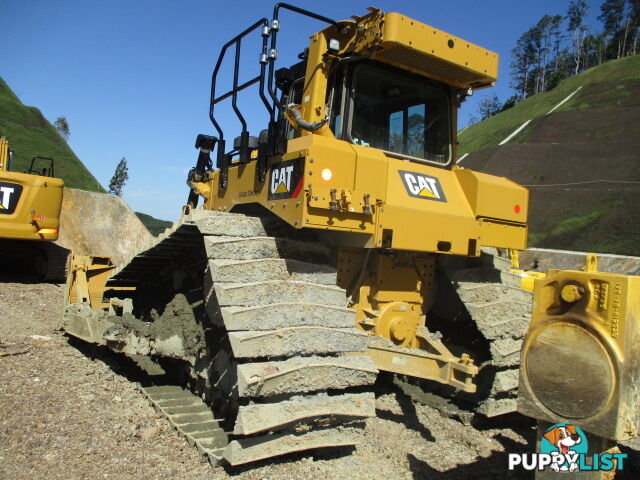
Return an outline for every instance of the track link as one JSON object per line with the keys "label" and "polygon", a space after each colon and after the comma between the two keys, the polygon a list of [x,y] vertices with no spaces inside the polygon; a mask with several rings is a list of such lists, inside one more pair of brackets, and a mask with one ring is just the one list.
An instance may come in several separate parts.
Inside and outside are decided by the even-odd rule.
{"label": "track link", "polygon": [[492,249],[487,251],[482,265],[471,268],[451,270],[449,276],[455,287],[459,298],[466,308],[466,312],[488,345],[491,358],[481,363],[478,386],[478,395],[481,399],[477,407],[478,412],[488,417],[492,417],[517,411],[517,392],[521,345],[531,319],[532,293],[520,288],[520,278],[515,274],[510,272],[510,262],[500,257]]}
{"label": "track link", "polygon": [[517,392],[521,344],[530,322],[532,301],[532,293],[520,288],[520,277],[510,272],[510,262],[498,256],[495,249],[486,249],[479,260],[450,257],[441,259],[440,272],[439,298],[431,314],[437,318],[435,326],[446,338],[445,343],[459,353],[468,353],[478,362],[479,372],[476,378],[477,392],[473,394],[460,393],[449,387],[443,387],[402,376],[396,377],[393,382],[415,401],[432,406],[445,415],[469,424],[478,416],[493,417],[517,411]]}
{"label": "track link", "polygon": [[224,449],[228,444],[228,436],[215,417],[210,407],[203,402],[201,398],[177,385],[162,385],[158,386],[142,387],[142,391],[155,408],[162,413],[169,421],[187,440],[190,444],[194,446],[203,454],[214,461],[219,460],[222,456]]}
{"label": "track link", "polygon": [[[159,361],[170,374],[166,361],[177,361],[187,382],[196,394],[193,406],[203,407],[201,397],[217,416],[209,420],[212,431],[196,431],[204,437],[214,435],[216,442],[200,447],[212,459],[222,458],[233,466],[293,452],[322,447],[353,445],[359,442],[364,419],[375,416],[375,398],[369,387],[375,382],[377,370],[368,356],[362,354],[368,347],[368,336],[355,328],[355,312],[345,307],[345,291],[335,286],[337,272],[326,264],[330,254],[320,245],[291,238],[290,230],[274,219],[196,210],[176,224],[146,249],[114,272],[107,286],[136,285],[137,293],[129,307],[105,318],[73,305],[68,307],[65,322],[68,333],[98,342],[127,353],[149,355]],[[223,427],[230,440],[225,447],[220,446],[219,426]],[[175,390],[171,394],[185,397],[166,399],[169,403],[189,397]]]}

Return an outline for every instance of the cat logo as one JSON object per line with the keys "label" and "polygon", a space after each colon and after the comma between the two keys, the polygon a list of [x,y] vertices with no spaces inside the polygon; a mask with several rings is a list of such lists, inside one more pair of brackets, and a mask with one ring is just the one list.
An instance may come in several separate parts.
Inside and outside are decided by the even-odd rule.
{"label": "cat logo", "polygon": [[438,178],[421,173],[399,170],[400,175],[408,194],[412,197],[443,202],[447,201]]}
{"label": "cat logo", "polygon": [[22,190],[22,186],[17,184],[8,183],[0,182],[0,214],[10,214],[14,213],[16,207]]}
{"label": "cat logo", "polygon": [[304,161],[303,157],[298,159],[280,162],[272,165],[269,180],[269,191],[268,200],[277,200],[297,197],[302,187]]}

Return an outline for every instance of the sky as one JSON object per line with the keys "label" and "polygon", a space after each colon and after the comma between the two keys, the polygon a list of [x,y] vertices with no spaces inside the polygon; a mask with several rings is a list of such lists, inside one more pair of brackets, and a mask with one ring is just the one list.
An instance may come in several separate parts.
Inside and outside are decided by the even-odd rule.
{"label": "sky", "polygon": [[[3,25],[0,31],[0,74],[25,105],[37,106],[51,123],[59,116],[67,117],[71,132],[69,145],[102,185],[106,187],[120,159],[126,156],[130,176],[122,194],[132,209],[175,222],[187,197],[186,174],[198,158],[194,143],[197,133],[214,134],[208,115],[211,73],[223,44],[260,18],[271,18],[274,2],[253,0],[219,1],[179,0],[3,0]],[[450,0],[443,2],[400,0],[290,0],[294,4],[338,20],[365,14],[371,3],[385,11],[396,11],[500,54],[499,80],[492,90],[503,101],[512,95],[509,75],[510,53],[518,37],[546,14],[564,14],[569,0],[514,1],[510,0]],[[278,68],[297,63],[297,56],[308,44],[308,36],[325,27],[322,23],[284,11],[280,15],[281,30],[278,36]],[[254,89],[240,97],[240,106],[248,120],[250,132],[255,135],[266,126],[267,117]],[[256,76],[259,67],[260,39],[257,34],[243,42],[240,82]],[[240,134],[240,125],[227,104],[217,110],[227,138],[231,139]],[[462,106],[459,127],[466,126],[486,91],[478,92]],[[230,61],[220,71],[219,93],[231,86]],[[595,27],[600,1],[590,0],[589,20]]]}

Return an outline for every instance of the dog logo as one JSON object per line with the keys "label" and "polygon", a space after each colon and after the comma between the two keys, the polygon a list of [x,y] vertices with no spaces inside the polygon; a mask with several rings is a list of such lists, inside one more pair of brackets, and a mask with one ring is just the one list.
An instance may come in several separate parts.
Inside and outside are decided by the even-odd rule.
{"label": "dog logo", "polygon": [[22,191],[22,185],[10,183],[0,182],[0,214],[12,214],[15,210],[20,196]]}
{"label": "dog logo", "polygon": [[578,460],[580,453],[586,454],[588,449],[587,441],[585,435],[579,428],[571,424],[559,424],[552,427],[544,433],[541,443],[541,452],[551,454],[552,460],[550,467],[555,472],[564,471],[574,472],[579,469]]}
{"label": "dog logo", "polygon": [[304,165],[304,159],[298,159],[280,162],[272,165],[269,180],[269,187],[268,200],[277,200],[297,197],[301,189],[303,181]]}
{"label": "dog logo", "polygon": [[428,175],[416,172],[399,170],[399,173],[407,192],[411,197],[437,201],[442,202],[447,202],[446,198],[438,178]]}

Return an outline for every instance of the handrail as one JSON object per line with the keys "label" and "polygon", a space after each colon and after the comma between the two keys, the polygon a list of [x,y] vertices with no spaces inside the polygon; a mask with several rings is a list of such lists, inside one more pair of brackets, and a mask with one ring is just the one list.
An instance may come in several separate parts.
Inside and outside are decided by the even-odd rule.
{"label": "handrail", "polygon": [[[219,140],[224,141],[224,134],[220,126],[214,116],[215,95],[217,78],[218,73],[228,48],[236,43],[259,27],[262,26],[268,26],[268,22],[266,18],[262,18],[226,43],[222,48],[212,74],[209,116],[219,136]],[[236,51],[236,59],[234,72],[234,76],[236,79],[236,88],[237,86],[237,73],[239,65],[239,53],[237,48]]]}
{"label": "handrail", "polygon": [[[261,163],[265,163],[265,151],[270,155],[277,150],[275,137],[277,133],[276,123],[277,119],[276,115],[283,112],[274,86],[275,70],[275,62],[277,58],[277,33],[280,29],[279,22],[279,13],[282,8],[338,27],[338,23],[334,20],[287,3],[277,3],[274,7],[273,18],[270,23],[266,18],[262,18],[224,44],[221,50],[212,73],[211,82],[209,117],[218,134],[217,149],[217,166],[221,169],[220,181],[222,186],[226,188],[226,179],[229,156],[225,151],[225,142],[223,129],[215,118],[215,105],[225,99],[232,98],[232,107],[242,126],[239,151],[241,164],[250,161],[249,146],[249,133],[247,129],[247,123],[237,103],[238,93],[259,82],[259,95],[269,115],[268,136],[268,146],[262,150]],[[259,75],[239,85],[239,73],[242,39],[260,27],[262,28],[262,51],[260,57],[260,71]],[[218,74],[227,51],[231,46],[235,46],[233,81],[232,89],[216,98],[216,87]],[[263,171],[266,165],[261,165]]]}
{"label": "handrail", "polygon": [[271,23],[271,38],[270,51],[274,54],[270,56],[267,87],[269,95],[271,96],[275,108],[271,116],[271,122],[275,121],[275,109],[277,108],[278,113],[282,113],[282,107],[279,102],[274,88],[275,66],[275,62],[277,55],[277,33],[279,30],[279,11],[281,8],[319,20],[328,23],[337,27],[338,23],[334,20],[329,18],[289,4],[280,2],[274,6],[272,25]]}

